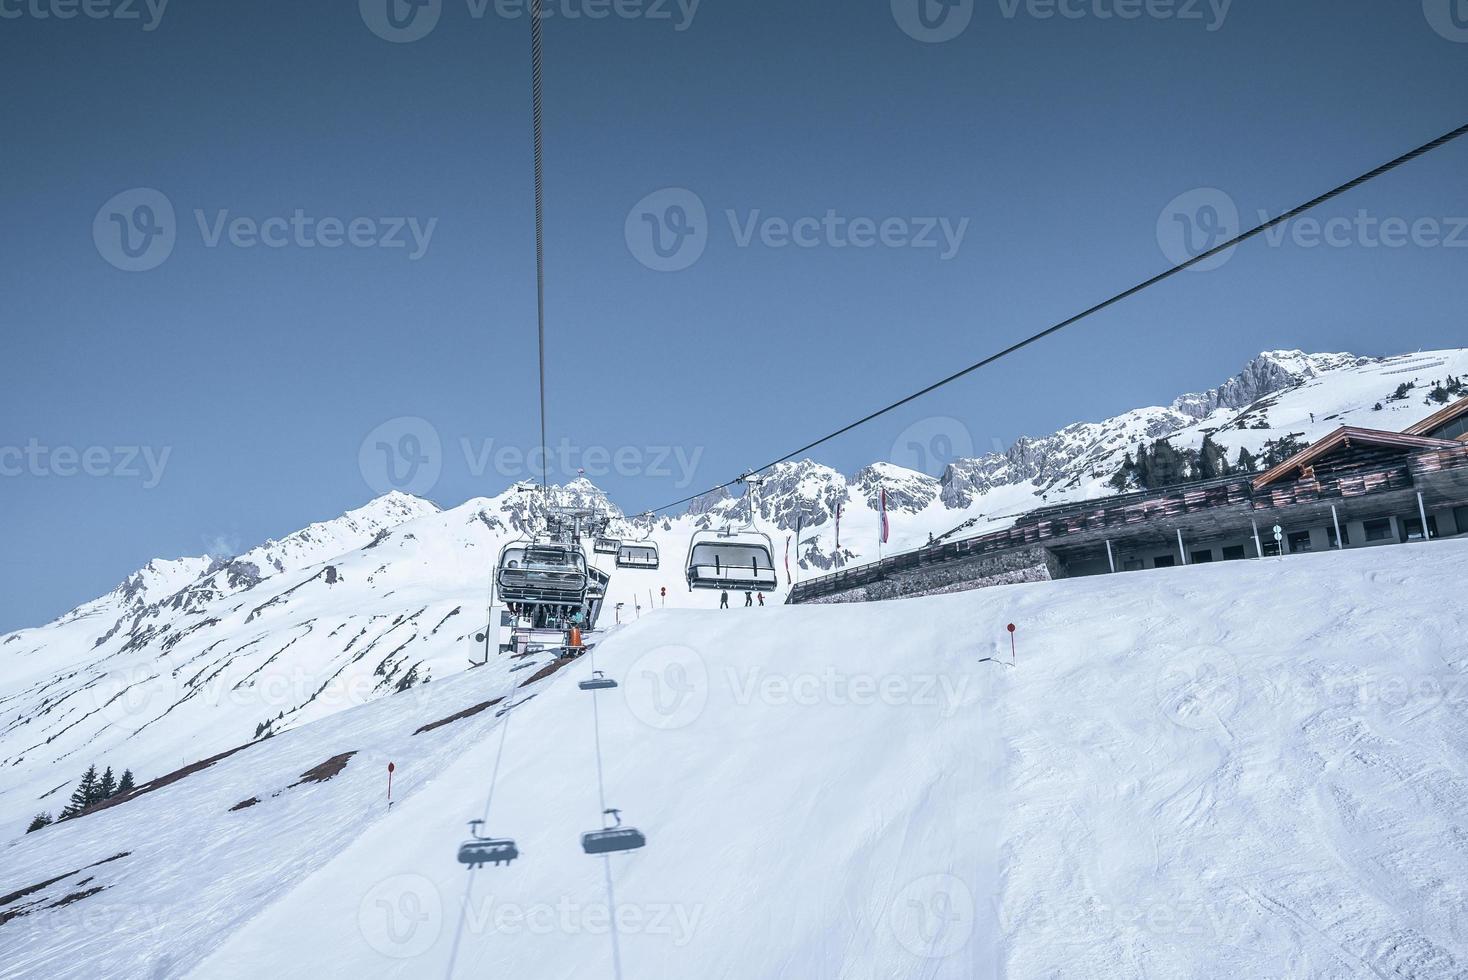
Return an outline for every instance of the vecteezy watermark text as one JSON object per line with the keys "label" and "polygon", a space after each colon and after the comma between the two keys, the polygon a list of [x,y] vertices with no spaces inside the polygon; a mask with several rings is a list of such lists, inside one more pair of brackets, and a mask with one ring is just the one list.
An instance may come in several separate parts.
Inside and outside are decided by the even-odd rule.
{"label": "vecteezy watermark text", "polygon": [[146,33],[158,29],[170,0],[0,0],[0,20],[13,20],[28,19],[40,21],[53,20],[66,21],[81,17],[94,21],[109,20],[124,22],[137,21]]}
{"label": "vecteezy watermark text", "polygon": [[79,476],[141,479],[144,489],[154,489],[161,482],[173,447],[129,446],[45,446],[33,437],[23,446],[0,446],[0,477],[70,478]]}
{"label": "vecteezy watermark text", "polygon": [[690,452],[681,446],[623,446],[612,448],[601,446],[582,447],[564,438],[558,443],[543,450],[538,446],[527,450],[511,445],[498,445],[493,438],[480,440],[477,444],[466,437],[461,439],[461,446],[469,472],[473,477],[481,477],[491,470],[497,475],[512,478],[539,476],[543,471],[554,477],[584,476],[595,479],[614,474],[621,477],[673,478],[677,490],[691,485],[703,453],[703,447],[696,447]]}
{"label": "vecteezy watermark text", "polygon": [[[600,21],[611,19],[671,24],[674,31],[681,33],[692,27],[702,0],[541,0],[540,20],[579,21]],[[363,22],[371,32],[386,41],[402,44],[421,40],[433,32],[445,13],[445,0],[359,0],[359,11]],[[465,0],[464,5],[469,18],[477,22],[492,14],[502,20],[516,20],[531,16],[531,0]]]}
{"label": "vecteezy watermark text", "polygon": [[[694,482],[705,448],[664,445],[582,446],[565,438],[542,449],[501,443],[497,439],[462,436],[458,441],[466,471],[477,480],[490,473],[513,480],[545,476],[558,480],[583,476],[594,480],[611,475],[672,480],[675,489],[684,489]],[[365,482],[379,494],[394,490],[421,495],[430,492],[442,475],[448,452],[436,427],[424,418],[405,416],[388,420],[370,431],[359,446],[358,463]]]}
{"label": "vecteezy watermark text", "polygon": [[[241,249],[380,249],[405,251],[408,261],[416,261],[426,256],[439,219],[404,216],[364,216],[346,217],[311,214],[299,207],[286,214],[261,216],[237,215],[226,209],[194,209],[192,214],[202,245],[212,250],[225,246]],[[98,211],[93,220],[93,240],[99,254],[112,266],[127,272],[146,272],[163,264],[173,253],[181,231],[173,203],[164,193],[152,188],[132,188],[113,196]]]}
{"label": "vecteezy watermark text", "polygon": [[[1234,0],[994,0],[1000,16],[1009,21],[1025,18],[1038,21],[1064,20],[1129,21],[1148,20],[1200,24],[1210,33],[1221,30],[1227,18]],[[977,5],[976,0],[890,0],[892,15],[899,28],[910,37],[923,43],[938,44],[954,40],[967,31],[973,21]]]}
{"label": "vecteezy watermark text", "polygon": [[[971,219],[940,216],[849,216],[828,208],[823,215],[786,216],[766,214],[762,208],[723,210],[733,244],[742,250],[757,246],[777,250],[792,249],[866,250],[878,248],[895,250],[936,251],[939,261],[950,261],[960,253]],[[699,195],[686,188],[666,188],[647,195],[630,210],[624,225],[624,238],[631,255],[647,268],[662,272],[682,271],[699,261],[708,245],[713,229],[705,203]]]}
{"label": "vecteezy watermark text", "polygon": [[[1268,248],[1401,249],[1468,248],[1468,216],[1422,216],[1380,215],[1361,208],[1355,214],[1324,217],[1306,214],[1267,229],[1258,237]],[[1211,271],[1227,263],[1236,249],[1232,247],[1208,255],[1243,232],[1241,211],[1233,197],[1219,188],[1199,188],[1177,196],[1160,213],[1156,227],[1157,241],[1164,255],[1177,265],[1209,256],[1189,267],[1191,271]],[[1256,226],[1268,222],[1273,216],[1262,210],[1257,213]]]}
{"label": "vecteezy watermark text", "polygon": [[296,208],[289,216],[270,216],[262,219],[250,216],[231,217],[229,209],[221,209],[209,216],[202,210],[193,211],[205,247],[216,249],[223,241],[234,247],[245,249],[261,246],[274,249],[290,247],[331,249],[339,247],[401,249],[412,247],[406,258],[415,262],[426,254],[439,219],[434,217],[422,223],[417,217],[359,217],[348,219],[333,217],[315,218]]}

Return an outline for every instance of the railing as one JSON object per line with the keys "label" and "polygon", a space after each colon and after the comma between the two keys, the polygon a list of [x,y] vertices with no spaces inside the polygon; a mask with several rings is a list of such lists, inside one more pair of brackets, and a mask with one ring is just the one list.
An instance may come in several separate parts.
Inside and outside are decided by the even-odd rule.
{"label": "railing", "polygon": [[1414,475],[1468,467],[1468,447],[1415,454],[1398,464],[1273,486],[1255,492],[1249,479],[1231,478],[1041,508],[1020,516],[1012,527],[970,538],[933,545],[804,581],[792,587],[788,601],[795,603],[877,582],[896,574],[1021,548],[1051,543],[1062,544],[1068,536],[1099,531],[1121,531],[1159,521],[1229,507],[1252,511],[1398,491],[1414,487]]}
{"label": "railing", "polygon": [[718,583],[763,585],[767,584],[771,587],[775,586],[779,580],[774,567],[761,567],[706,564],[689,566],[688,572],[690,577],[700,580]]}

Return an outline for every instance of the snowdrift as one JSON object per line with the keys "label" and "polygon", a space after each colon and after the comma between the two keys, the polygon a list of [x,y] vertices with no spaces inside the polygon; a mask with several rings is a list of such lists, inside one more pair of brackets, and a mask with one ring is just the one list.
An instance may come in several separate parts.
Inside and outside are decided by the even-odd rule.
{"label": "snowdrift", "polygon": [[[510,660],[355,707],[256,744],[149,795],[15,840],[0,854],[0,939],[8,972],[23,976],[441,976],[556,978],[614,975],[612,914],[626,977],[1458,977],[1468,970],[1468,686],[1459,593],[1468,571],[1468,543],[1439,543],[1137,573],[862,606],[659,612],[606,638],[596,662],[623,686],[596,696],[607,802],[648,835],[646,849],[606,860],[582,855],[578,835],[600,825],[592,697],[575,686],[593,669],[585,659],[521,688],[531,669]],[[468,873],[454,861],[457,844],[488,804],[490,833],[515,836],[522,856],[514,865]],[[320,782],[302,776],[349,752],[341,772]],[[398,764],[391,811],[384,800],[387,761]],[[1017,624],[1018,667],[1009,667],[1008,622]],[[414,733],[500,696],[513,699]]]}

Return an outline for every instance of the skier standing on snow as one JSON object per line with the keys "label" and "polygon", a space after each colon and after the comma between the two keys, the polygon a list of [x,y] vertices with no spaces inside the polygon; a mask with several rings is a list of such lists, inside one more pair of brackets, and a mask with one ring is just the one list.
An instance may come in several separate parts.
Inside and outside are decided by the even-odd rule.
{"label": "skier standing on snow", "polygon": [[745,606],[748,607],[753,607],[753,595],[751,591],[746,591],[745,598],[746,599]]}
{"label": "skier standing on snow", "polygon": [[724,590],[721,594],[720,608],[725,609],[729,608],[729,596],[727,590]]}
{"label": "skier standing on snow", "polygon": [[761,591],[758,595],[758,605],[763,608],[765,604],[765,599],[764,595]]}

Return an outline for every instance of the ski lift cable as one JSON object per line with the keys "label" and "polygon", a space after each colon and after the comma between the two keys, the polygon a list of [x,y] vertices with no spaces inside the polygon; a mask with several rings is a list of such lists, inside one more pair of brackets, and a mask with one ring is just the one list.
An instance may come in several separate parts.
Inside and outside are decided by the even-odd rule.
{"label": "ski lift cable", "polygon": [[1015,343],[1010,346],[780,457],[735,479],[654,509],[651,513],[660,513],[692,502],[705,495],[722,491],[805,453],[1055,334],[1216,256],[1403,166],[1468,134],[1468,125],[1463,125],[1319,196],[1125,290],[1079,313]]}
{"label": "ski lift cable", "polygon": [[540,418],[542,489],[548,493],[548,453],[546,395],[546,358],[544,248],[544,191],[543,168],[542,81],[543,75],[541,9],[541,0],[531,0],[532,118],[534,158],[535,234]]}
{"label": "ski lift cable", "polygon": [[[513,707],[515,684],[512,679],[510,688],[503,698],[506,714],[503,722],[500,726],[500,737],[484,806],[482,824],[488,824],[492,802],[500,770],[508,730],[514,716]],[[460,948],[468,910],[472,902],[473,889],[477,868],[471,868],[468,874],[464,902],[455,932],[445,976],[447,980],[452,980]]]}

